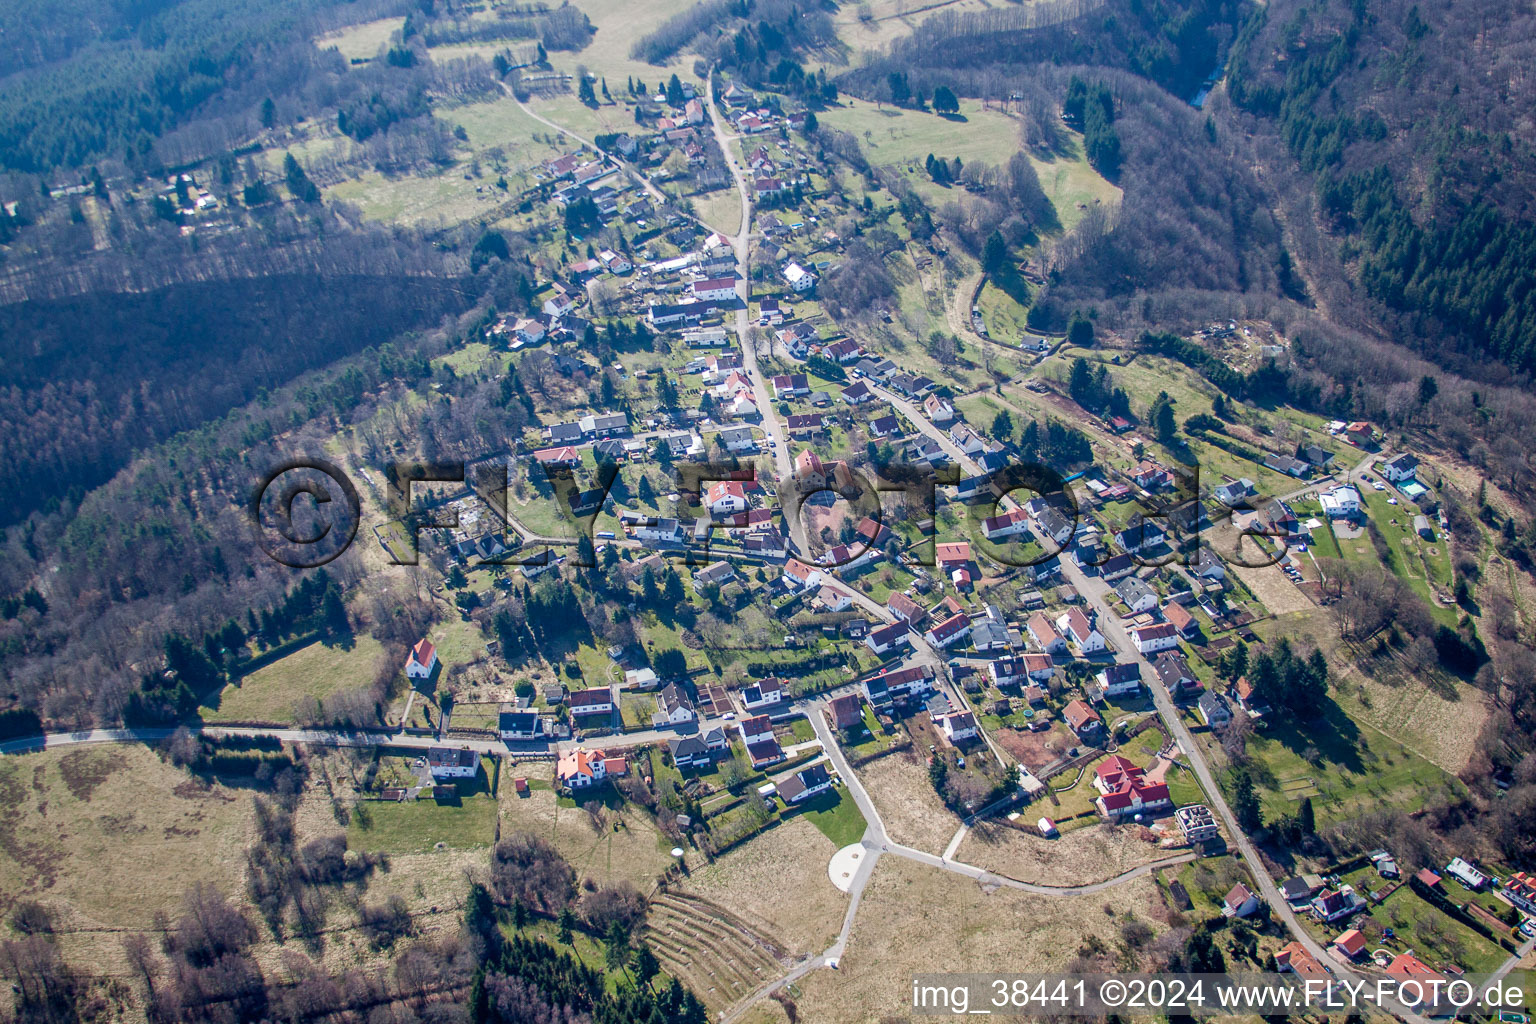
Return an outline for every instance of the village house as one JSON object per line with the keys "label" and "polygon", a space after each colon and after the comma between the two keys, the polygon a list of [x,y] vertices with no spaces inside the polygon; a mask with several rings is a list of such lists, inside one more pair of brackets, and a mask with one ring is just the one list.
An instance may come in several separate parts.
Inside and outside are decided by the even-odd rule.
{"label": "village house", "polygon": [[479,755],[468,749],[440,747],[433,747],[428,750],[427,760],[430,773],[434,780],[453,779],[470,779],[476,777],[479,771],[480,763]]}
{"label": "village house", "polygon": [[610,687],[602,686],[572,692],[568,697],[567,705],[572,715],[607,715],[613,713],[614,705]]}
{"label": "village house", "polygon": [[970,633],[971,625],[969,617],[962,613],[956,613],[933,626],[924,634],[929,644],[944,650],[960,641]]}
{"label": "village house", "polygon": [[1026,621],[1026,630],[1034,644],[1047,654],[1058,655],[1067,653],[1067,643],[1045,612],[1036,612]]}
{"label": "village house", "polygon": [[535,740],[542,734],[540,715],[533,711],[501,710],[498,716],[498,732],[500,739],[506,742]]}
{"label": "village house", "polygon": [[1106,644],[1102,636],[1092,624],[1087,615],[1080,608],[1073,608],[1057,619],[1056,625],[1063,635],[1075,645],[1079,654],[1084,656],[1106,650]]}
{"label": "village house", "polygon": [[776,678],[769,678],[743,688],[740,692],[742,704],[747,711],[755,711],[773,708],[785,700],[785,693],[781,681]]}
{"label": "village house", "polygon": [[1158,595],[1146,582],[1135,576],[1129,576],[1122,579],[1114,588],[1117,595],[1127,607],[1130,614],[1134,615],[1149,611],[1157,606]]}
{"label": "village house", "polygon": [[778,794],[788,804],[801,803],[831,789],[832,779],[825,766],[820,764],[815,764],[798,772],[778,785]]}
{"label": "village house", "polygon": [[424,638],[411,648],[404,669],[405,675],[412,680],[424,680],[430,678],[439,664],[434,644],[429,640]]}
{"label": "village house", "polygon": [[1135,628],[1131,632],[1131,640],[1137,651],[1144,656],[1176,648],[1179,642],[1178,630],[1171,623],[1161,622]]}
{"label": "village house", "polygon": [[1165,810],[1173,805],[1167,785],[1161,782],[1149,782],[1145,777],[1145,770],[1124,757],[1114,754],[1097,767],[1093,784],[1100,794],[1095,803],[1101,815],[1107,818],[1117,818]]}
{"label": "village house", "polygon": [[1198,702],[1198,710],[1202,720],[1205,724],[1213,729],[1222,727],[1231,722],[1232,716],[1230,705],[1224,695],[1214,691],[1208,691],[1202,695]]}
{"label": "village house", "polygon": [[900,621],[879,627],[869,632],[864,641],[874,654],[884,655],[894,648],[909,643],[908,627],[906,623]]}
{"label": "village house", "polygon": [[559,786],[564,790],[571,791],[585,789],[602,782],[607,778],[607,765],[601,751],[593,750],[570,749],[561,753],[557,759],[556,779]]}
{"label": "village house", "polygon": [[1063,710],[1063,718],[1076,736],[1083,742],[1096,745],[1104,739],[1104,727],[1102,719],[1094,709],[1080,699],[1073,699]]}
{"label": "village house", "polygon": [[1227,893],[1223,901],[1222,913],[1224,917],[1233,918],[1247,917],[1258,911],[1260,904],[1260,900],[1244,883],[1239,882]]}
{"label": "village house", "polygon": [[1107,666],[1096,675],[1100,697],[1106,699],[1137,695],[1141,689],[1140,666],[1136,663],[1126,663]]}
{"label": "village house", "polygon": [[696,710],[686,694],[678,684],[672,683],[662,689],[657,696],[658,711],[653,718],[653,724],[679,725],[696,721],[698,716]]}
{"label": "village house", "polygon": [[937,716],[933,719],[935,725],[941,729],[945,737],[953,746],[977,739],[979,735],[979,729],[974,714],[968,711],[956,711],[949,714]]}
{"label": "village house", "polygon": [[863,726],[862,698],[856,693],[850,693],[833,698],[828,705],[834,728],[844,731]]}

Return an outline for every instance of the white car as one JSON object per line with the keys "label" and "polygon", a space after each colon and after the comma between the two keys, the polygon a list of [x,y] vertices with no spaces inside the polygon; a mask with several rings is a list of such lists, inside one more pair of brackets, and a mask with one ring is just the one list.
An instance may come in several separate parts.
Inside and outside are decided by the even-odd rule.
{"label": "white car", "polygon": [[727,712],[722,715],[722,719],[726,721],[734,721],[736,717],[735,712]]}
{"label": "white car", "polygon": [[1386,489],[1384,484],[1378,481],[1373,481],[1372,484],[1373,489],[1377,491],[1383,491]]}
{"label": "white car", "polygon": [[1389,497],[1386,502],[1390,505],[1396,505],[1399,503],[1395,497]]}

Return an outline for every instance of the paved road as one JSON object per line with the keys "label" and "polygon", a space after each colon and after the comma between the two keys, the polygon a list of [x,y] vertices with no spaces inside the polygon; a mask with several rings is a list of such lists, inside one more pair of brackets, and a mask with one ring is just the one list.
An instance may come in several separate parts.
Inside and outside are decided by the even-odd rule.
{"label": "paved road", "polygon": [[[728,144],[731,138],[725,130],[725,123],[716,102],[712,69],[706,82],[706,101],[716,142],[730,170],[740,203],[740,225],[731,242],[738,263],[740,308],[735,314],[734,327],[743,358],[743,367],[753,384],[754,400],[759,410],[762,430],[775,442],[771,446],[782,503],[786,482],[792,478],[792,464],[785,428],[774,406],[772,392],[760,367],[756,350],[750,341],[750,241],[752,210],[751,193],[744,178],[744,170]],[[785,508],[781,513],[790,529],[790,540],[801,557],[809,557],[810,548],[802,516]]]}

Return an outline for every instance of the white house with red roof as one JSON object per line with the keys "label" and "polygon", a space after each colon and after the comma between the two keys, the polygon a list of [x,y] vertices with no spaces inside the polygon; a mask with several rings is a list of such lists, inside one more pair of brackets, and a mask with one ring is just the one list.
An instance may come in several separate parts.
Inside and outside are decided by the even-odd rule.
{"label": "white house with red roof", "polygon": [[600,750],[591,750],[571,749],[561,753],[557,761],[556,778],[561,788],[568,790],[586,789],[605,780],[607,776],[607,761]]}
{"label": "white house with red roof", "polygon": [[990,518],[983,520],[983,533],[988,540],[996,541],[1016,536],[1027,531],[1029,524],[1029,517],[1021,507]]}
{"label": "white house with red roof", "polygon": [[1095,773],[1094,786],[1102,794],[1095,803],[1104,817],[1118,817],[1167,809],[1173,805],[1166,783],[1150,782],[1145,778],[1145,770],[1123,756],[1113,755],[1098,766]]}
{"label": "white house with red roof", "polygon": [[1176,648],[1179,642],[1179,631],[1172,623],[1162,622],[1136,628],[1131,631],[1131,639],[1138,652],[1145,655]]}
{"label": "white house with red roof", "polygon": [[957,569],[967,569],[973,559],[969,542],[949,542],[936,544],[936,562],[939,569],[946,573],[952,572]]}
{"label": "white house with red roof", "polygon": [[925,637],[931,645],[943,649],[951,646],[970,634],[971,626],[969,617],[962,613],[957,613],[934,625],[926,632]]}
{"label": "white house with red roof", "polygon": [[1080,654],[1086,655],[1106,650],[1106,644],[1102,636],[1096,629],[1088,617],[1081,609],[1073,608],[1057,619],[1056,626],[1069,641],[1076,646]]}
{"label": "white house with red roof", "polygon": [[438,660],[434,645],[429,639],[423,638],[411,650],[404,669],[406,676],[411,679],[428,679],[437,668]]}
{"label": "white house with red roof", "polygon": [[802,590],[819,586],[825,577],[823,570],[806,564],[792,558],[785,566],[781,577],[786,587],[792,590]]}
{"label": "white house with red roof", "polygon": [[734,481],[714,481],[706,491],[706,504],[712,514],[718,516],[723,516],[746,511],[749,504],[744,483]]}
{"label": "white house with red roof", "polygon": [[690,293],[696,300],[705,301],[728,301],[737,297],[736,287],[737,283],[735,277],[726,277],[695,281],[690,287]]}

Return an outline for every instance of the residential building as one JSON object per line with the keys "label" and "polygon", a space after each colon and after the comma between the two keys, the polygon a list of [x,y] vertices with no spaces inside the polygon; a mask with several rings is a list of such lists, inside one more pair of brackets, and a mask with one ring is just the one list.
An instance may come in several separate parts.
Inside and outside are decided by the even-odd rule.
{"label": "residential building", "polygon": [[671,738],[668,742],[674,765],[680,769],[705,768],[713,763],[715,754],[705,742],[703,738],[696,735]]}
{"label": "residential building", "polygon": [[1067,643],[1045,612],[1036,612],[1026,621],[1026,629],[1032,641],[1045,653],[1055,655],[1067,653]]}
{"label": "residential building", "polygon": [[788,804],[801,803],[831,789],[833,780],[823,764],[815,764],[798,772],[778,785],[778,794]]}
{"label": "residential building", "polygon": [[689,723],[697,720],[697,712],[686,694],[678,684],[672,683],[662,689],[657,696],[658,711],[654,717],[655,721],[673,725]]}
{"label": "residential building", "polygon": [[969,617],[962,613],[956,613],[930,628],[924,636],[930,644],[941,649],[952,646],[970,633],[971,625]]}
{"label": "residential building", "polygon": [[1238,918],[1247,917],[1258,911],[1260,904],[1259,898],[1244,884],[1239,882],[1227,893],[1223,901],[1222,915],[1229,918]]}
{"label": "residential building", "polygon": [[429,678],[439,665],[434,643],[423,637],[411,650],[404,668],[405,675],[410,679],[421,680]]}
{"label": "residential building", "polygon": [[950,743],[956,745],[977,739],[979,735],[979,728],[974,715],[968,711],[957,711],[949,714],[935,717],[934,724],[940,728]]}
{"label": "residential building", "polygon": [[862,698],[856,693],[850,693],[833,698],[828,705],[834,727],[840,730],[845,730],[861,727],[863,723]]}
{"label": "residential building", "polygon": [[1107,646],[1102,636],[1094,627],[1086,614],[1080,608],[1073,608],[1057,619],[1056,624],[1064,636],[1076,646],[1079,654],[1084,656],[1106,650]]}
{"label": "residential building", "polygon": [[1097,767],[1093,784],[1101,795],[1094,801],[1101,815],[1110,818],[1152,813],[1170,808],[1172,803],[1167,784],[1160,782],[1150,782],[1145,777],[1145,770],[1124,757],[1116,755],[1107,759]]}
{"label": "residential building", "polygon": [[1208,691],[1201,696],[1198,702],[1199,713],[1205,724],[1213,729],[1223,727],[1231,721],[1232,715],[1230,704],[1224,695],[1215,691]]}
{"label": "residential building", "polygon": [[1323,981],[1331,978],[1331,971],[1320,962],[1298,941],[1293,940],[1277,951],[1275,955],[1276,963],[1281,972],[1293,973],[1303,980],[1314,980]]}
{"label": "residential building", "polygon": [[806,293],[815,287],[817,283],[816,275],[802,267],[797,263],[791,262],[784,267],[782,272],[784,279],[796,293]]}
{"label": "residential building", "polygon": [[1415,478],[1419,465],[1419,461],[1414,455],[1404,453],[1399,455],[1384,463],[1381,470],[1383,478],[1394,483],[1401,483]]}
{"label": "residential building", "polygon": [[1102,718],[1090,706],[1080,699],[1075,699],[1067,704],[1063,711],[1063,718],[1077,737],[1085,743],[1096,744],[1104,738],[1104,728]]}
{"label": "residential building", "polygon": [[429,770],[434,780],[475,778],[478,773],[480,765],[479,755],[472,750],[458,748],[435,747],[429,748],[427,757]]}
{"label": "residential building", "polygon": [[575,790],[588,788],[605,780],[607,776],[607,765],[601,751],[591,750],[571,749],[560,753],[557,761],[556,778],[559,785],[565,790]]}
{"label": "residential building", "polygon": [[571,692],[568,698],[567,705],[573,715],[611,714],[614,709],[611,689],[605,685]]}
{"label": "residential building", "polygon": [[1150,611],[1158,605],[1158,595],[1147,583],[1138,577],[1132,575],[1121,579],[1114,589],[1120,600],[1126,604],[1130,614],[1139,614]]}
{"label": "residential building", "polygon": [[723,302],[737,298],[737,279],[733,276],[694,281],[690,286],[690,293],[695,300],[704,301]]}
{"label": "residential building", "polygon": [[887,602],[888,609],[897,617],[905,621],[915,629],[921,628],[928,616],[928,611],[905,592],[892,594]]}
{"label": "residential building", "polygon": [[743,706],[749,711],[755,711],[763,709],[771,709],[785,700],[785,694],[781,682],[776,678],[770,678],[743,688],[740,693]]}
{"label": "residential building", "polygon": [[739,481],[729,480],[713,481],[706,492],[706,506],[714,516],[724,516],[745,511],[749,505],[744,484]]}
{"label": "residential building", "polygon": [[1180,637],[1186,640],[1192,640],[1200,634],[1200,626],[1198,620],[1181,604],[1175,601],[1169,601],[1163,608],[1163,614],[1166,621],[1176,629]]}
{"label": "residential building", "polygon": [[865,637],[865,643],[876,655],[884,655],[896,647],[909,643],[908,628],[906,622],[896,622],[876,628]]}
{"label": "residential building", "polygon": [[1100,697],[1104,699],[1138,695],[1141,689],[1140,665],[1134,662],[1107,666],[1096,675]]}
{"label": "residential building", "polygon": [[506,742],[517,741],[527,741],[537,739],[541,734],[541,718],[535,711],[522,711],[502,710],[498,716],[498,732],[501,739]]}
{"label": "residential building", "polygon": [[1178,630],[1170,623],[1164,622],[1138,627],[1132,630],[1130,635],[1133,644],[1138,652],[1145,656],[1158,652],[1177,648],[1179,641]]}
{"label": "residential building", "polygon": [[1175,817],[1181,832],[1187,841],[1193,844],[1202,843],[1216,838],[1219,834],[1219,828],[1210,809],[1203,805],[1187,805],[1176,810]]}
{"label": "residential building", "polygon": [[1339,485],[1320,493],[1319,498],[1324,514],[1331,519],[1352,518],[1361,512],[1361,495],[1355,487],[1347,485]]}

